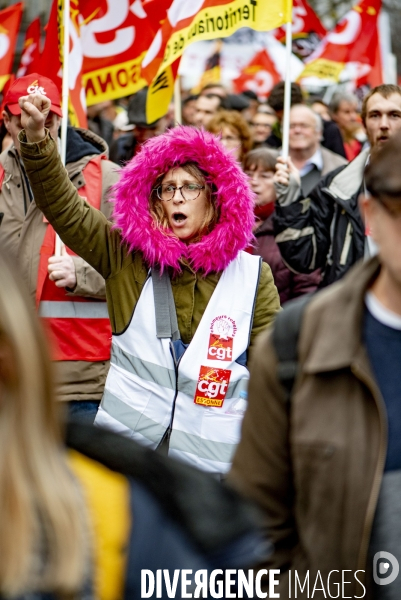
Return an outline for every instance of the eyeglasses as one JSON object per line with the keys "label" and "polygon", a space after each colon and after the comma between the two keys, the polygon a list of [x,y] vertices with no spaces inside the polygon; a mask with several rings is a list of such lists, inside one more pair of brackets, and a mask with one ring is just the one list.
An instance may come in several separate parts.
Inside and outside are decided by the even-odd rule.
{"label": "eyeglasses", "polygon": [[181,186],[177,187],[171,184],[163,184],[156,188],[156,193],[158,197],[162,201],[168,201],[172,200],[175,196],[176,190],[179,190],[182,197],[185,201],[189,201],[197,199],[201,192],[205,187],[198,184],[192,183],[188,183]]}

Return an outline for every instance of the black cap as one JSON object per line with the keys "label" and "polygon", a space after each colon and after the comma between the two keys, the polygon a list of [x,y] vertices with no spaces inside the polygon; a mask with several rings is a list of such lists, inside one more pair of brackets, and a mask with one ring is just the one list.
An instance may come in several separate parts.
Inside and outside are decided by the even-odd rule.
{"label": "black cap", "polygon": [[147,123],[146,116],[146,101],[148,88],[147,87],[140,90],[134,95],[130,98],[128,106],[128,117],[129,123],[140,127],[147,128],[152,128],[157,125],[158,119],[152,123]]}
{"label": "black cap", "polygon": [[257,102],[258,98],[257,95],[253,90],[247,89],[242,92],[241,95],[246,97],[250,99],[251,100],[256,100]]}
{"label": "black cap", "polygon": [[251,101],[247,97],[242,94],[230,94],[225,98],[228,109],[234,110],[241,111],[249,107]]}

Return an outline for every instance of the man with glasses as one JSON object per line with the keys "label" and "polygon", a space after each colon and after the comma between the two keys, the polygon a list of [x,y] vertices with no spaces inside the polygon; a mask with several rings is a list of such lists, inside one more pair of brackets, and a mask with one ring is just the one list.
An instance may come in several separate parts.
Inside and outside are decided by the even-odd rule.
{"label": "man with glasses", "polygon": [[308,195],[323,176],[337,168],[347,164],[346,159],[323,147],[321,143],[323,127],[321,117],[306,105],[297,104],[292,106],[290,113],[289,154],[295,167],[298,169],[301,180],[301,185],[303,194]]}

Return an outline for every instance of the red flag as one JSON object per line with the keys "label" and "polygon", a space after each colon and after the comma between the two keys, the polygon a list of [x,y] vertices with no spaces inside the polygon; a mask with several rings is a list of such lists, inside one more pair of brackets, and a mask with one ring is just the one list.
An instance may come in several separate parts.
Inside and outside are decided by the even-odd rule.
{"label": "red flag", "polygon": [[0,92],[10,77],[13,61],[16,41],[22,15],[23,7],[23,3],[19,3],[0,11]]}
{"label": "red flag", "polygon": [[[85,96],[82,86],[82,66],[83,60],[80,35],[78,0],[70,0],[70,35],[69,68],[69,118],[72,125],[87,128]],[[60,94],[62,93],[62,67],[63,59],[62,55],[63,43],[63,3],[58,0],[53,0],[48,25],[47,23],[45,45],[41,57],[41,63],[40,72],[50,78],[58,87]]]}
{"label": "red flag", "polygon": [[[378,23],[378,17],[381,6],[381,0],[364,0],[359,4],[353,7],[341,20],[332,31],[328,33],[308,60],[304,70],[298,79],[313,78],[322,84],[322,80],[326,83],[336,83],[340,81],[354,81],[356,86],[366,83],[372,70],[377,63],[377,58],[379,54]],[[375,71],[375,80],[378,80],[376,68]]]}
{"label": "red flag", "polygon": [[[327,31],[314,11],[309,5],[306,0],[293,0],[292,23],[292,52],[304,60],[307,57],[314,51],[321,40],[327,33]],[[286,31],[283,26],[275,30],[275,37],[284,44],[286,35]]]}
{"label": "red flag", "polygon": [[141,76],[141,63],[155,36],[156,32],[166,15],[167,8],[171,5],[172,0],[120,0],[116,3],[104,0],[80,0],[80,13],[82,48],[84,57],[83,68],[83,77],[88,105],[132,94],[148,84]]}
{"label": "red flag", "polygon": [[232,81],[236,92],[240,93],[246,90],[251,90],[255,92],[258,97],[262,100],[267,98],[273,86],[282,79],[276,69],[275,65],[268,53],[266,48],[256,54],[247,66],[243,68],[239,77]]}
{"label": "red flag", "polygon": [[58,23],[58,13],[57,0],[53,0],[51,7],[48,24],[45,27],[46,35],[43,49],[40,60],[40,66],[39,73],[44,75],[51,79],[58,87],[61,94],[62,76],[60,54]]}
{"label": "red flag", "polygon": [[28,27],[26,31],[24,46],[21,56],[19,67],[16,76],[18,78],[31,73],[38,72],[40,65],[39,63],[40,59],[40,18],[36,17]]}
{"label": "red flag", "polygon": [[167,16],[167,12],[171,5],[173,0],[142,0],[143,8],[147,16],[149,24],[154,32],[157,32],[159,28],[163,23]]}

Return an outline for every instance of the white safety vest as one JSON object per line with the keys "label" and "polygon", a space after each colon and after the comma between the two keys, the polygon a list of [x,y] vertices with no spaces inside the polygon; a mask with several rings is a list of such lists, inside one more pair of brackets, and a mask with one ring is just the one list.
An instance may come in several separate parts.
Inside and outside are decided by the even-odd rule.
{"label": "white safety vest", "polygon": [[171,427],[169,454],[208,472],[223,474],[229,470],[235,448],[240,438],[240,428],[246,405],[246,392],[249,373],[247,368],[236,362],[248,350],[261,263],[258,257],[242,252],[223,272],[208,304],[193,338],[176,367],[170,349],[170,339],[157,339],[152,278],[147,280],[135,309],[130,325],[122,335],[113,335],[110,368],[101,405],[96,417],[95,424],[118,432],[154,449],[159,445],[167,429]]}

